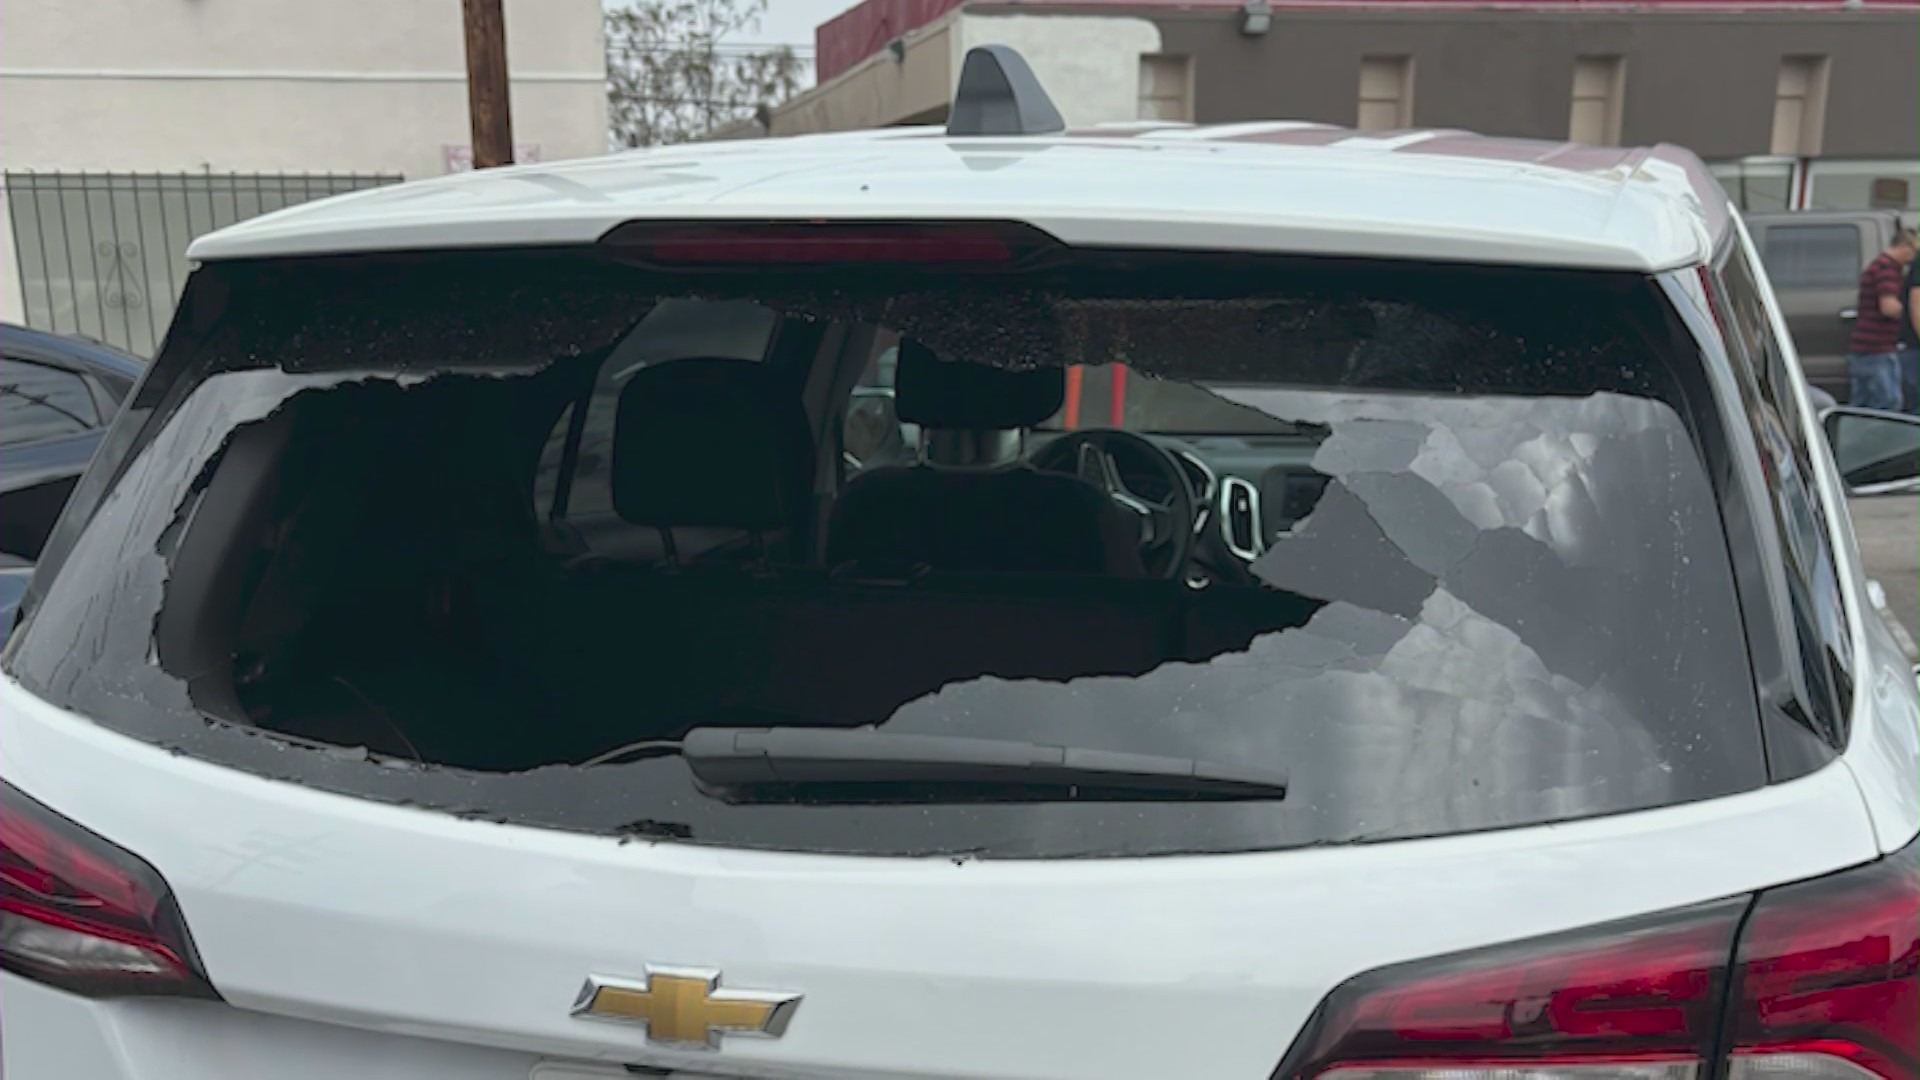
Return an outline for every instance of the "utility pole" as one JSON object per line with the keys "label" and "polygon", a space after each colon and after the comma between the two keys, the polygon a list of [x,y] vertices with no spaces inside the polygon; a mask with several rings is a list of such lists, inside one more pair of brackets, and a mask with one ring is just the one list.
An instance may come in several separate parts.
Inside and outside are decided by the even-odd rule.
{"label": "utility pole", "polygon": [[477,169],[512,164],[513,146],[504,19],[501,0],[463,0],[473,166]]}

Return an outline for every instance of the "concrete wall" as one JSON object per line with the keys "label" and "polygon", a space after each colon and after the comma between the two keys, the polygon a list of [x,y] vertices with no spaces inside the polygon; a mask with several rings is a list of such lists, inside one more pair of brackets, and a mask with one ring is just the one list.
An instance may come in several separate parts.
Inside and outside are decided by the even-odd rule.
{"label": "concrete wall", "polygon": [[[424,177],[446,172],[445,146],[469,143],[460,0],[6,0],[0,7],[0,159],[6,170],[69,171],[362,172]],[[604,47],[599,0],[506,0],[515,142],[536,145],[543,161],[599,154],[606,150]],[[10,227],[0,225],[0,318],[19,319],[23,311]]]}
{"label": "concrete wall", "polygon": [[1069,23],[1058,18],[956,11],[899,38],[900,55],[884,50],[857,63],[843,73],[773,111],[771,127],[762,133],[754,123],[735,124],[714,134],[719,139],[861,129],[912,123],[944,123],[967,50],[990,43],[1014,46],[1026,57],[1071,126],[1134,119],[1137,112],[1139,56],[1161,52],[1161,30],[1150,20],[1132,16],[1079,15]]}
{"label": "concrete wall", "polygon": [[900,58],[885,52],[867,58],[838,77],[774,111],[769,135],[782,135],[891,126],[916,120],[930,113],[944,114],[957,79],[957,59],[961,52],[954,19],[945,19],[902,38]]}
{"label": "concrete wall", "polygon": [[[959,26],[959,47],[998,41],[1022,49],[1072,124],[1131,119],[1137,107],[1138,55],[1156,52],[1193,57],[1195,119],[1202,123],[1287,118],[1351,125],[1356,121],[1359,66],[1362,56],[1406,54],[1414,58],[1413,124],[1425,127],[1461,127],[1492,134],[1554,139],[1567,137],[1574,59],[1585,54],[1626,57],[1622,140],[1627,143],[1678,142],[1713,160],[1769,154],[1775,89],[1782,56],[1823,53],[1832,59],[1822,157],[1920,157],[1920,64],[1916,64],[1914,10],[1620,12],[1357,8],[1277,10],[1267,35],[1245,37],[1238,5],[1083,5],[974,1],[937,24]],[[900,122],[884,105],[851,112],[835,100],[846,92],[838,79],[801,98],[803,112],[776,113],[775,133],[788,134]],[[862,65],[899,64],[883,52]]]}
{"label": "concrete wall", "polygon": [[1920,65],[1916,65],[1914,15],[1910,12],[1860,12],[1616,15],[1490,11],[1432,13],[1285,11],[1264,38],[1240,35],[1237,18],[1217,13],[1155,13],[1168,52],[1195,56],[1196,119],[1203,123],[1279,116],[1350,125],[1355,121],[1357,73],[1362,55],[1405,54],[1414,57],[1414,126],[1461,127],[1492,134],[1547,138],[1567,137],[1573,63],[1579,55],[1618,55],[1626,57],[1623,143],[1674,142],[1714,159],[1768,154],[1779,59],[1789,54],[1826,54],[1832,58],[1823,156],[1913,156],[1920,153]]}

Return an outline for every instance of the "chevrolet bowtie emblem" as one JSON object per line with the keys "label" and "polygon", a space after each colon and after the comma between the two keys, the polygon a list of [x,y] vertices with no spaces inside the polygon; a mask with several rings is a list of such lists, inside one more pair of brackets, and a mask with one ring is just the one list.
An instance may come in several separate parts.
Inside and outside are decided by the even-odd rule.
{"label": "chevrolet bowtie emblem", "polygon": [[722,1034],[780,1037],[801,999],[801,994],[719,988],[720,973],[714,970],[647,966],[645,979],[638,981],[593,976],[587,979],[573,1008],[573,1016],[645,1025],[648,1042],[718,1050]]}

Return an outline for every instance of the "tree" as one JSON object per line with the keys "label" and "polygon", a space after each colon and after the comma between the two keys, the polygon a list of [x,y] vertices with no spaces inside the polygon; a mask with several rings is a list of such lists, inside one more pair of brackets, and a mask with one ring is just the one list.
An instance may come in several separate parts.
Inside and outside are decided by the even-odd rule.
{"label": "tree", "polygon": [[620,148],[680,143],[748,118],[795,95],[803,85],[802,63],[790,46],[764,48],[727,43],[722,39],[757,28],[768,0],[636,0],[606,11],[611,141]]}

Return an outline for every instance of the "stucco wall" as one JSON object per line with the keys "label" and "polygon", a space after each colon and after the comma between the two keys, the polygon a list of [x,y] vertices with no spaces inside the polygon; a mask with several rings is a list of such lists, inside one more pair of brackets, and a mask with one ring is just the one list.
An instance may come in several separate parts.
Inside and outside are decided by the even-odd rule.
{"label": "stucco wall", "polygon": [[959,51],[954,62],[954,82],[959,78],[959,59],[970,49],[987,43],[1013,46],[1025,57],[1071,127],[1138,119],[1139,57],[1163,52],[1162,33],[1153,21],[1141,17],[1080,15],[1068,20],[1046,16],[963,13],[960,19]]}
{"label": "stucco wall", "polygon": [[[446,172],[445,146],[469,143],[461,10],[456,0],[90,0],[6,0],[0,7],[0,163],[7,170],[154,172],[361,172],[426,177]],[[599,0],[506,0],[515,142],[537,145],[543,161],[605,152],[605,64]],[[23,312],[10,223],[0,222],[0,318],[18,320]]]}

